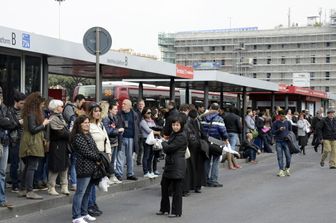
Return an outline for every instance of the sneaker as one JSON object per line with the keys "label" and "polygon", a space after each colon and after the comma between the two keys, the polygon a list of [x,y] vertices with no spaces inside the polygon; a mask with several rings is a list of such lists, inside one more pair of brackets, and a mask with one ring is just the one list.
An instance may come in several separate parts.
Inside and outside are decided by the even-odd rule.
{"label": "sneaker", "polygon": [[6,202],[0,204],[0,208],[4,208],[13,209],[14,207],[14,205]]}
{"label": "sneaker", "polygon": [[43,197],[39,195],[32,191],[28,192],[27,191],[26,198],[29,199],[42,200],[43,198]]}
{"label": "sneaker", "polygon": [[133,175],[134,176],[129,176],[128,175],[127,180],[130,180],[135,181],[139,179]]}
{"label": "sneaker", "polygon": [[160,175],[157,175],[153,172],[149,173],[151,174],[153,178],[156,178]]}
{"label": "sneaker", "polygon": [[330,166],[330,169],[336,169],[336,166]]}
{"label": "sneaker", "polygon": [[123,182],[121,181],[115,176],[112,177],[112,182],[116,183],[114,184],[119,184]]}
{"label": "sneaker", "polygon": [[72,223],[88,223],[82,218],[84,217],[79,217],[81,218],[74,219],[73,218]]}
{"label": "sneaker", "polygon": [[115,176],[118,180],[122,182],[122,177],[120,176]]}
{"label": "sneaker", "polygon": [[217,183],[219,182],[215,182],[211,185],[214,187],[223,187],[223,184]]}
{"label": "sneaker", "polygon": [[18,197],[26,197],[27,191],[26,190],[22,190],[18,192]]}
{"label": "sneaker", "polygon": [[324,165],[324,161],[321,160],[320,162],[320,166],[323,167]]}
{"label": "sneaker", "polygon": [[286,168],[284,172],[286,176],[290,176],[291,175],[290,172],[290,168]]}
{"label": "sneaker", "polygon": [[159,176],[160,174],[160,172],[158,171],[154,171],[154,174]]}
{"label": "sneaker", "polygon": [[88,214],[86,215],[82,218],[86,221],[95,221],[96,219],[96,218],[91,216]]}
{"label": "sneaker", "polygon": [[19,188],[15,187],[14,189],[13,187],[11,192],[16,193],[20,192],[19,191]]}
{"label": "sneaker", "polygon": [[277,176],[282,177],[286,176],[285,175],[285,172],[282,170],[280,170],[278,174],[277,175]]}
{"label": "sneaker", "polygon": [[144,174],[144,178],[148,178],[151,179],[155,177],[151,174],[151,173],[147,172],[149,173]]}

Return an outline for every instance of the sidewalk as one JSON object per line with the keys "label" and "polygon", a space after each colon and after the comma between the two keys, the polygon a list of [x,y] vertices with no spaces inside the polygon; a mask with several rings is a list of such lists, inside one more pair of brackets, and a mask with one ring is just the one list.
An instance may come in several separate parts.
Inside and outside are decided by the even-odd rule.
{"label": "sidewalk", "polygon": [[[17,193],[11,192],[11,188],[7,188],[6,195],[8,201],[16,206],[12,209],[2,208],[0,210],[0,219],[3,220],[12,218],[35,212],[46,210],[49,209],[73,203],[72,202],[73,191],[70,196],[61,195],[59,196],[51,196],[47,194],[47,191],[38,191],[37,193],[45,198],[42,200],[30,200],[25,198],[21,198],[17,197]],[[114,184],[109,187],[108,192],[101,192],[97,190],[97,196],[103,196],[107,194],[111,194],[119,192],[126,191],[134,190],[156,184],[160,183],[161,179],[161,174],[158,178],[150,179],[143,178],[142,166],[135,166],[135,174],[138,178],[138,181],[133,181],[123,180],[123,183],[119,184]],[[262,154],[257,157],[257,160],[260,161],[269,157],[273,157],[275,154]],[[248,168],[248,164],[245,163],[245,159],[239,159],[237,163],[241,164],[244,168]],[[164,164],[164,160],[161,160],[158,164],[158,171],[163,172],[162,167]],[[226,169],[227,163],[220,164],[220,169]],[[60,191],[60,188],[56,188],[56,190]]]}

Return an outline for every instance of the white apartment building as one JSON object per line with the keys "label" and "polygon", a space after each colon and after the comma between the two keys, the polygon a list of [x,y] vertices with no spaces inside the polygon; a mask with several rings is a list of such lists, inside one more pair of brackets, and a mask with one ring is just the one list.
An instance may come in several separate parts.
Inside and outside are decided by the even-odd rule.
{"label": "white apartment building", "polygon": [[164,61],[190,66],[197,70],[218,70],[269,81],[291,85],[293,81],[293,74],[298,73],[303,73],[308,74],[311,89],[336,93],[336,13],[327,25],[315,24],[315,26],[281,28],[277,28],[269,30],[260,30],[256,27],[251,27],[234,29],[212,30],[171,33],[159,33],[159,45],[161,49],[162,57]]}

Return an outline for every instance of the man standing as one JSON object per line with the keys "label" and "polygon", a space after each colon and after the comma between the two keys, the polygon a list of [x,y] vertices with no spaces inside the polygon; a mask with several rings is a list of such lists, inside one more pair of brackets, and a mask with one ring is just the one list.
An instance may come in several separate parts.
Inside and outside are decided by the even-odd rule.
{"label": "man standing", "polygon": [[23,108],[26,95],[20,92],[16,91],[15,93],[14,91],[14,105],[13,107],[9,107],[10,112],[12,113],[16,128],[10,132],[10,145],[9,156],[11,165],[10,166],[10,177],[12,181],[12,192],[17,192],[19,191],[19,187],[18,183],[19,181],[18,174],[18,170],[20,161],[19,154],[20,142],[23,131],[23,120],[21,117],[21,112]]}
{"label": "man standing", "polygon": [[6,200],[5,190],[6,184],[6,179],[5,181],[7,165],[9,150],[9,131],[15,128],[15,124],[6,105],[4,104],[3,103],[3,94],[1,86],[0,89],[0,208],[2,207],[9,208],[13,208],[13,205],[8,203]]}
{"label": "man standing", "polygon": [[317,136],[323,146],[323,151],[320,164],[323,168],[325,159],[328,157],[329,153],[330,154],[329,165],[330,169],[336,169],[336,120],[334,116],[335,114],[335,110],[333,109],[328,109],[327,113],[327,117],[323,118],[321,122],[317,126]]}
{"label": "man standing", "polygon": [[[273,123],[272,128],[272,133],[276,142],[276,148],[277,158],[279,169],[277,176],[281,177],[286,176],[290,176],[290,172],[291,156],[287,141],[287,137],[290,131],[292,131],[292,127],[291,123],[287,120],[285,114],[283,110],[282,110],[277,113],[280,115],[280,120],[277,120]],[[285,169],[284,166],[283,157],[285,154],[286,162]]]}
{"label": "man standing", "polygon": [[137,153],[138,151],[139,122],[139,118],[136,112],[132,110],[132,103],[129,99],[125,99],[122,103],[122,111],[118,113],[118,117],[121,121],[124,129],[122,140],[122,144],[117,154],[116,169],[115,174],[118,180],[122,181],[123,172],[124,166],[124,156],[126,156],[127,174],[127,180],[137,180],[137,177],[134,176],[133,165],[133,152]]}
{"label": "man standing", "polygon": [[[137,162],[136,160],[137,165],[141,165],[142,161],[143,149],[143,139],[140,132],[140,136],[138,137],[139,141],[139,150],[137,154]],[[141,121],[142,117],[142,112],[145,106],[145,101],[143,99],[139,99],[137,103],[137,107],[136,107],[135,111],[137,114],[139,118],[139,121]]]}
{"label": "man standing", "polygon": [[[201,124],[203,128],[203,134],[206,136],[210,136],[220,140],[222,140],[228,143],[228,136],[224,122],[223,118],[219,114],[219,105],[220,104],[216,103],[211,104],[209,112],[204,114],[202,118]],[[205,169],[207,180],[207,186],[212,187],[222,187],[223,185],[218,182],[219,164],[220,155],[210,154],[209,157],[205,162]]]}

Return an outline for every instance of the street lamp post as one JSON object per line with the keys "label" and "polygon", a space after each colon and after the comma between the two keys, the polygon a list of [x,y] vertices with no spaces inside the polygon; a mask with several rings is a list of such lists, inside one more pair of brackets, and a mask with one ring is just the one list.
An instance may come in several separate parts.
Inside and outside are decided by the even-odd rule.
{"label": "street lamp post", "polygon": [[61,25],[61,14],[60,16],[61,12],[61,2],[66,1],[64,0],[54,0],[57,1],[59,4],[59,40],[61,37],[61,33],[60,35],[61,31],[61,27],[60,29]]}

